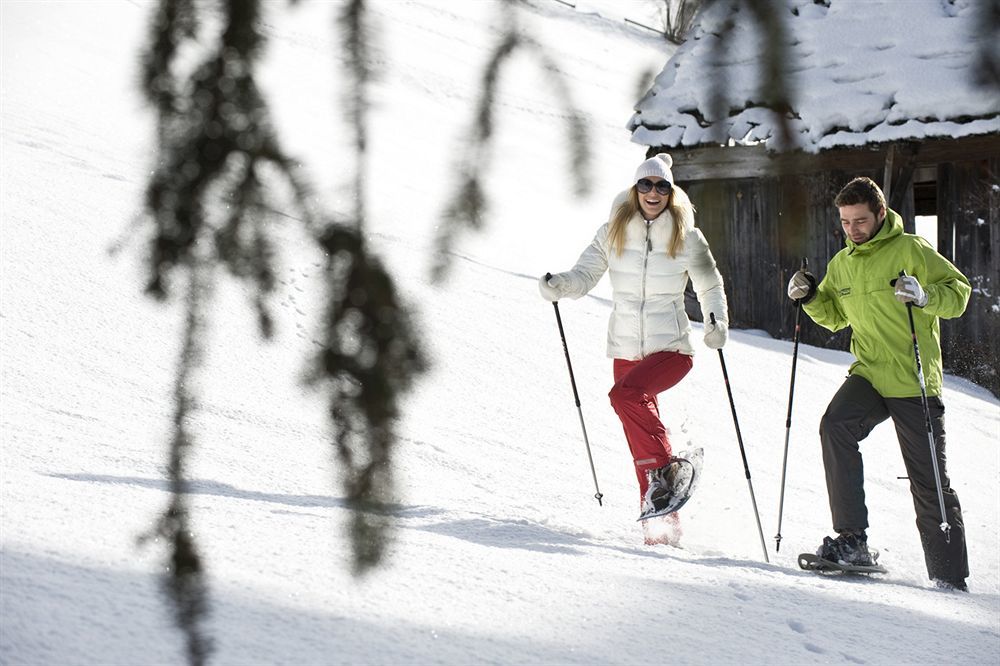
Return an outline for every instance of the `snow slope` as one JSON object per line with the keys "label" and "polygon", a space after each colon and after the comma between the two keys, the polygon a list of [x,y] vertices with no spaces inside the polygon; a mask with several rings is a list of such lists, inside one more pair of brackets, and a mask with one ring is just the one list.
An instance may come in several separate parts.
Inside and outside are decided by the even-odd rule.
{"label": "snow slope", "polygon": [[[619,424],[606,399],[611,362],[603,357],[608,287],[561,306],[604,503],[598,507],[551,307],[537,296],[536,275],[572,265],[643,155],[623,129],[647,72],[658,71],[670,52],[644,31],[541,0],[521,15],[522,27],[545,39],[562,62],[594,135],[595,181],[588,196],[576,196],[565,161],[561,108],[533,61],[518,55],[505,75],[489,189],[493,214],[484,233],[463,238],[445,284],[429,283],[432,239],[477,92],[479,70],[498,33],[493,2],[374,2],[386,71],[375,89],[370,235],[416,307],[434,368],[407,401],[398,456],[398,527],[386,566],[361,580],[348,575],[344,510],[319,399],[298,384],[320,312],[313,290],[320,263],[290,224],[281,264],[278,342],[261,344],[244,288],[220,278],[194,433],[192,510],[214,600],[211,624],[218,664],[442,663],[995,663],[1000,652],[999,402],[983,390],[950,376],[946,381],[951,475],[964,504],[972,572],[969,596],[937,591],[926,580],[901,460],[890,425],[880,426],[865,444],[873,542],[891,572],[880,580],[822,578],[797,570],[794,554],[813,549],[830,528],[817,437],[818,419],[849,363],[849,355],[808,347],[800,349],[780,553],[774,552],[791,345],[752,331],[735,331],[725,350],[771,563],[764,563],[717,358],[701,348],[691,375],[660,401],[676,447],[705,446],[707,468],[698,494],[683,511],[683,548],[642,546],[634,476]],[[183,644],[157,588],[163,549],[136,546],[167,501],[165,469],[172,375],[178,351],[180,309],[142,297],[142,244],[133,231],[148,164],[152,119],[135,91],[136,55],[152,5],[142,2],[2,3],[0,351],[0,662],[7,664],[165,664],[183,661]],[[329,209],[342,208],[349,178],[336,158],[347,139],[338,113],[331,3],[269,4],[266,82],[288,151],[301,157]]]}

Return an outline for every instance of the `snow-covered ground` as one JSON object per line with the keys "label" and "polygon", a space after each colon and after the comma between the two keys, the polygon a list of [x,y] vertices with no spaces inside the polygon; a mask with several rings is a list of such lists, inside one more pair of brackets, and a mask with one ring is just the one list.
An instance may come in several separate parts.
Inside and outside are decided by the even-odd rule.
{"label": "snow-covered ground", "polygon": [[[576,196],[566,158],[561,106],[534,61],[521,54],[504,75],[496,147],[488,181],[492,215],[483,234],[462,238],[445,284],[429,283],[433,236],[476,99],[479,71],[498,34],[494,2],[374,2],[385,69],[374,93],[369,232],[417,310],[433,368],[407,400],[397,459],[399,490],[396,535],[385,566],[359,580],[349,575],[344,508],[320,400],[298,384],[320,314],[315,291],[321,260],[289,225],[280,261],[279,338],[269,346],[259,341],[244,288],[220,277],[194,429],[192,510],[213,599],[211,622],[218,664],[441,663],[996,663],[1000,650],[1000,450],[1000,403],[984,390],[952,376],[946,379],[950,471],[964,508],[972,573],[970,595],[938,591],[927,582],[900,455],[890,425],[880,426],[864,445],[872,540],[890,573],[877,580],[824,578],[798,570],[794,555],[814,548],[830,528],[816,431],[819,417],[844,375],[849,355],[805,346],[800,349],[780,553],[774,553],[791,346],[754,331],[735,331],[725,351],[771,562],[764,563],[718,360],[702,347],[690,376],[660,400],[675,446],[703,445],[707,464],[698,494],[683,511],[683,548],[641,545],[634,474],[619,424],[607,401],[611,363],[604,355],[608,287],[561,307],[605,505],[598,507],[551,305],[538,298],[535,276],[572,265],[643,155],[623,129],[644,78],[661,67],[670,49],[642,30],[542,0],[521,13],[522,26],[551,45],[591,121],[595,179],[588,196]],[[149,163],[152,118],[136,91],[136,63],[151,4],[124,2],[2,3],[0,350],[2,354],[0,520],[0,664],[163,664],[183,662],[183,642],[159,593],[163,548],[136,545],[168,500],[165,471],[171,384],[179,346],[180,308],[143,297],[142,243],[134,228]],[[300,156],[329,209],[343,208],[349,179],[339,156],[347,138],[340,117],[331,3],[268,3],[266,83],[288,152]]]}

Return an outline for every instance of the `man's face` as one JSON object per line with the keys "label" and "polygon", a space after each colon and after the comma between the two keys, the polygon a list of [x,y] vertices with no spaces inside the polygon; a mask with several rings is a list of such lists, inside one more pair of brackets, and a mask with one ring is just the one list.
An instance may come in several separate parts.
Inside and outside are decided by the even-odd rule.
{"label": "man's face", "polygon": [[877,214],[872,211],[867,203],[861,203],[852,205],[842,206],[838,208],[844,233],[856,244],[862,244],[868,241],[876,234],[885,215],[885,209],[880,209]]}

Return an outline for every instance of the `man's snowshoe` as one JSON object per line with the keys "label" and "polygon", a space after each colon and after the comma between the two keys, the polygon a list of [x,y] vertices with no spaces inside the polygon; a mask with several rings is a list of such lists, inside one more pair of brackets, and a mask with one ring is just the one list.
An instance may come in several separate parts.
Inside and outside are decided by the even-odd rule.
{"label": "man's snowshoe", "polygon": [[867,543],[867,537],[864,532],[858,533],[845,532],[835,538],[825,537],[822,544],[817,550],[816,554],[819,558],[845,565],[866,566],[874,566],[878,556],[878,551],[870,552]]}
{"label": "man's snowshoe", "polygon": [[703,459],[703,449],[699,448],[683,452],[671,458],[671,462],[667,465],[648,472],[649,484],[644,499],[644,507],[638,519],[639,521],[676,512],[685,505],[692,495],[700,478]]}
{"label": "man's snowshoe", "polygon": [[883,574],[888,572],[886,568],[876,563],[869,566],[844,564],[824,559],[812,553],[803,553],[798,556],[798,562],[801,569],[810,571],[823,572],[834,572],[855,573],[872,574],[879,573]]}
{"label": "man's snowshoe", "polygon": [[877,564],[879,554],[877,550],[868,548],[866,535],[862,532],[858,534],[852,533],[844,533],[835,538],[825,537],[823,542],[815,554],[806,553],[799,555],[799,564],[801,569],[816,571],[839,571],[855,573],[886,573],[886,569]]}

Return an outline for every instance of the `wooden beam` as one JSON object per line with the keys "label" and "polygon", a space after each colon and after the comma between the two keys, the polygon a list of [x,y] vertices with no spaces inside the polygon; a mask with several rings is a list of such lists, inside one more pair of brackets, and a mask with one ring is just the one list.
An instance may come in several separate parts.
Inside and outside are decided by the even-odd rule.
{"label": "wooden beam", "polygon": [[[889,144],[883,143],[858,147],[833,149],[814,154],[798,152],[777,154],[769,153],[762,145],[746,146],[701,146],[687,149],[683,148],[660,147],[655,150],[671,153],[674,161],[672,171],[679,182],[757,178],[773,176],[812,174],[826,171],[863,172],[877,172],[884,167],[884,153]],[[914,168],[933,166],[946,162],[963,162],[993,158],[1000,153],[1000,133],[959,138],[930,139],[918,142],[895,142],[898,151],[914,153]]]}

